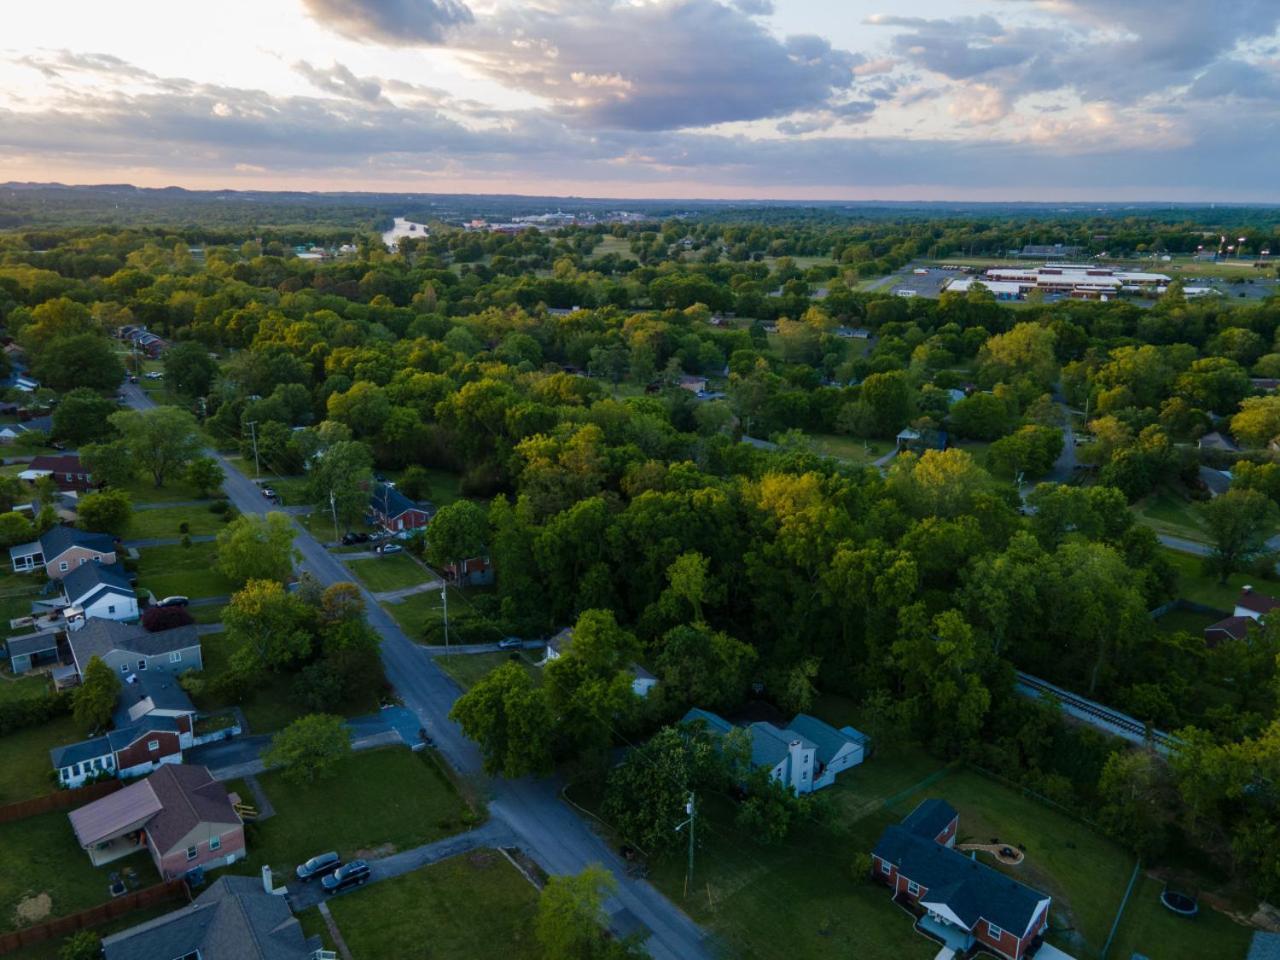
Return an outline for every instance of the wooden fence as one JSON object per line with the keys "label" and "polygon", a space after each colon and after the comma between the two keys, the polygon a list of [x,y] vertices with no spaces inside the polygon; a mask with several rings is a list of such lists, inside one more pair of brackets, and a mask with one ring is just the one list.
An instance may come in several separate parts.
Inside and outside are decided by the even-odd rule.
{"label": "wooden fence", "polygon": [[24,947],[73,934],[79,931],[103,924],[132,912],[171,900],[189,901],[185,880],[172,880],[124,894],[103,904],[80,912],[0,935],[0,955],[11,953]]}
{"label": "wooden fence", "polygon": [[0,806],[0,823],[5,823],[26,818],[50,811],[72,808],[88,803],[121,789],[124,785],[120,780],[112,779],[95,782],[75,789],[61,790],[39,797]]}

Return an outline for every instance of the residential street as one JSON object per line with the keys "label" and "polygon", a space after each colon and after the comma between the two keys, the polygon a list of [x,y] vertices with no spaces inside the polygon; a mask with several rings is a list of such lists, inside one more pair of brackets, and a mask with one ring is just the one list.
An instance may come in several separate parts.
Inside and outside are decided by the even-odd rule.
{"label": "residential street", "polygon": [[[618,892],[606,906],[613,915],[632,915],[652,933],[646,945],[653,956],[662,960],[693,960],[711,956],[705,945],[706,933],[647,882],[628,877],[621,858],[559,797],[559,784],[551,779],[509,781],[497,777],[489,781],[490,813],[513,831],[520,846],[551,874],[575,873],[592,863],[601,863],[617,878]],[[460,691],[451,679],[438,668],[426,651],[411,641],[366,590],[369,622],[382,638],[382,654],[387,676],[408,708],[414,712],[451,765],[462,777],[484,778],[480,751],[447,716]],[[324,584],[353,580],[351,573],[310,534],[299,528],[294,542],[301,555],[300,567]],[[255,484],[216,452],[211,451],[226,473],[225,495],[241,512],[263,514],[273,509]],[[129,405],[139,410],[154,406],[153,401],[135,384],[122,388]]]}

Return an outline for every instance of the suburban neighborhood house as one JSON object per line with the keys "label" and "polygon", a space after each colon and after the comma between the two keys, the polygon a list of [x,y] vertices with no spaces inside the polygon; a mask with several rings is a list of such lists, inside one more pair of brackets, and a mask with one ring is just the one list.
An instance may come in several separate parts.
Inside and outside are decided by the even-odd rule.
{"label": "suburban neighborhood house", "polygon": [[1229,639],[1242,640],[1246,638],[1250,629],[1264,617],[1280,605],[1280,600],[1257,592],[1250,584],[1242,588],[1234,607],[1232,615],[1205,628],[1204,633],[1206,644],[1212,646]]}
{"label": "suburban neighborhood house", "polygon": [[[543,666],[548,662],[558,659],[568,650],[573,638],[573,628],[567,626],[547,641],[543,660],[538,665]],[[641,697],[647,697],[649,693],[658,683],[658,678],[638,663],[632,663],[630,669],[633,677],[631,686],[633,693]]]}
{"label": "suburban neighborhood house", "polygon": [[918,914],[917,927],[958,953],[976,946],[1009,960],[1020,960],[1038,950],[1047,923],[1051,898],[954,849],[959,817],[957,811],[943,800],[930,799],[924,801],[900,823],[886,828],[872,852],[873,873],[894,891],[894,900]]}
{"label": "suburban neighborhood house", "polygon": [[236,876],[222,876],[208,887],[191,904],[103,939],[104,960],[190,960],[331,960],[335,954],[324,949],[319,934],[307,938],[284,897],[269,894],[258,879]]}
{"label": "suburban neighborhood house", "polygon": [[35,457],[19,475],[20,479],[32,482],[43,476],[51,476],[62,491],[86,492],[93,486],[91,473],[82,465],[78,455],[41,455]]}
{"label": "suburban neighborhood house", "polygon": [[139,616],[138,602],[129,576],[122,566],[93,563],[78,567],[63,577],[64,616],[71,630],[77,629],[92,618],[116,620],[136,620]]}
{"label": "suburban neighborhood house", "polygon": [[178,879],[197,867],[208,868],[230,864],[246,856],[243,823],[234,806],[240,799],[214,779],[206,766],[164,766],[144,780],[128,785],[68,814],[77,839],[96,867],[146,848],[163,879]]}
{"label": "suburban neighborhood house", "polygon": [[[798,714],[784,730],[764,721],[752,723],[745,728],[750,738],[752,767],[767,769],[771,779],[791,788],[796,794],[805,794],[834,785],[837,773],[863,763],[870,738],[851,727],[837,729],[810,715]],[[732,723],[713,713],[694,707],[682,719],[681,723],[701,723],[712,735],[723,736],[736,729]]]}
{"label": "suburban neighborhood house", "polygon": [[196,626],[187,625],[151,633],[139,625],[100,619],[90,619],[79,629],[69,633],[68,642],[77,672],[82,676],[91,658],[97,656],[114,670],[126,675],[133,672],[162,672],[175,674],[190,670],[202,670],[203,666],[200,638]]}
{"label": "suburban neighborhood house", "polygon": [[194,733],[195,707],[172,675],[156,674],[131,674],[124,685],[113,721],[115,728],[102,735],[51,750],[50,757],[60,783],[67,787],[77,787],[89,780],[108,775],[122,778],[146,774],[165,764],[182,764],[182,750],[195,745]]}
{"label": "suburban neighborhood house", "polygon": [[389,483],[375,482],[370,488],[369,509],[375,523],[390,532],[399,532],[422,528],[428,524],[434,511],[430,504],[417,504]]}
{"label": "suburban neighborhood house", "polygon": [[90,562],[114,565],[117,560],[115,542],[110,535],[83,531],[67,526],[56,526],[45,532],[37,541],[12,547],[9,551],[13,570],[18,573],[29,573],[42,565],[51,579],[62,579],[71,571]]}

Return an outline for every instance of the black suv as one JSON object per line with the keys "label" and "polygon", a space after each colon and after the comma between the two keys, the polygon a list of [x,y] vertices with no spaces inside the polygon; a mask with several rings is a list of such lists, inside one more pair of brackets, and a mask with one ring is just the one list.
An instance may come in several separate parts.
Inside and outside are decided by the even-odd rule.
{"label": "black suv", "polygon": [[322,888],[326,894],[332,894],[351,887],[362,885],[370,879],[370,868],[365,860],[354,860],[340,867],[332,873],[323,877],[321,881]]}
{"label": "black suv", "polygon": [[307,882],[319,876],[331,873],[342,864],[337,852],[328,852],[311,858],[296,868],[296,875],[302,882]]}

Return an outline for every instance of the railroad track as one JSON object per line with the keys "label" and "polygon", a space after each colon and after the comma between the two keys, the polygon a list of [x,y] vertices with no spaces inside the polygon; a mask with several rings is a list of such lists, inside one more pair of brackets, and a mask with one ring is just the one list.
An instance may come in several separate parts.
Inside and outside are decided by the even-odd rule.
{"label": "railroad track", "polygon": [[1107,732],[1119,731],[1141,741],[1149,741],[1166,753],[1180,745],[1178,738],[1149,726],[1131,716],[1111,709],[1049,683],[1029,674],[1018,672],[1017,677],[1019,684],[1034,692],[1037,697],[1051,695],[1082,719]]}

